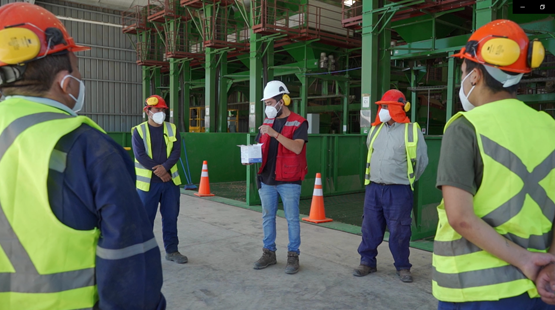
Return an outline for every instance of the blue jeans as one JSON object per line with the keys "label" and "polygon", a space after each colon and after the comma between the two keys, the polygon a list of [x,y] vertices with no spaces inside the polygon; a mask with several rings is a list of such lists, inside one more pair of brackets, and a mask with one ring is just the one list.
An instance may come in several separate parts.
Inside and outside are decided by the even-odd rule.
{"label": "blue jeans", "polygon": [[555,306],[548,305],[541,300],[541,298],[530,298],[527,292],[523,294],[515,297],[506,298],[496,301],[460,302],[462,303],[446,302],[439,301],[438,310],[495,310],[499,309],[508,310],[551,310],[555,309]]}
{"label": "blue jeans", "polygon": [[259,191],[259,195],[261,199],[262,207],[263,231],[264,232],[263,247],[272,251],[276,251],[276,215],[278,208],[278,195],[281,197],[285,214],[288,224],[288,234],[289,238],[288,251],[300,254],[299,248],[301,243],[300,236],[299,209],[299,204],[301,189],[301,185],[295,184],[267,185],[262,182]]}
{"label": "blue jeans", "polygon": [[412,266],[409,261],[409,246],[411,234],[411,224],[412,222],[411,213],[413,206],[413,193],[409,185],[384,185],[373,183],[366,186],[363,216],[362,227],[362,241],[358,249],[358,251],[361,256],[361,264],[376,268],[377,247],[382,243],[387,225],[390,233],[389,242],[389,247],[395,262],[393,263],[397,270],[408,269]]}
{"label": "blue jeans", "polygon": [[160,211],[162,218],[163,241],[166,253],[172,253],[178,251],[177,219],[180,211],[180,189],[171,181],[170,182],[160,183],[151,183],[150,190],[146,192],[138,189],[137,191],[142,202],[145,207],[148,216],[152,226],[154,226],[154,221],[156,217],[159,203],[160,205]]}

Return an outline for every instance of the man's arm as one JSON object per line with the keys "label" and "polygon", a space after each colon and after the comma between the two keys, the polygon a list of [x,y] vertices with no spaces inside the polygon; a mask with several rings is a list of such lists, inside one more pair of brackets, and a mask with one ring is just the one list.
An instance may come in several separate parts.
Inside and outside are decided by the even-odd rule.
{"label": "man's arm", "polygon": [[130,158],[123,151],[118,149],[116,143],[107,136],[97,133],[88,139],[87,153],[90,159],[87,160],[87,175],[94,200],[94,210],[98,217],[101,236],[98,242],[96,265],[96,278],[99,297],[99,309],[165,309],[165,302],[161,290],[163,280],[159,248],[154,237],[151,224],[147,216],[146,211],[136,191],[134,169]]}
{"label": "man's arm", "polygon": [[144,168],[151,170],[158,164],[149,157],[146,153],[146,152],[143,140],[138,133],[137,129],[133,130],[132,140],[133,152],[135,157]]}
{"label": "man's arm", "polygon": [[166,170],[166,171],[170,171],[170,170],[177,162],[180,158],[181,154],[181,138],[179,133],[177,133],[176,136],[176,141],[173,142],[173,147],[169,157],[168,158],[162,165]]}
{"label": "man's arm", "polygon": [[473,244],[518,268],[531,280],[535,280],[538,273],[541,267],[551,262],[555,262],[555,256],[545,253],[541,253],[531,252],[517,245],[511,241],[503,237],[490,226],[475,215],[473,205],[473,196],[468,192],[456,187],[443,185],[442,190],[446,213],[450,226],[458,233]]}
{"label": "man's arm", "polygon": [[[301,153],[305,143],[305,139],[290,139],[280,134],[271,127],[267,125],[263,125],[259,127],[260,131],[260,134],[267,134],[271,137],[275,139],[280,143],[287,149],[293,152],[297,155]],[[308,126],[303,123],[298,130],[307,130]]]}
{"label": "man's arm", "polygon": [[[536,280],[536,286],[539,294],[544,302],[551,305],[555,305],[555,264],[550,264],[541,269]],[[553,238],[548,252],[555,255],[555,230],[553,230]]]}
{"label": "man's arm", "polygon": [[425,141],[424,137],[421,131],[419,129],[418,133],[417,154],[417,155],[415,171],[416,180],[418,180],[425,170],[428,164],[427,145]]}

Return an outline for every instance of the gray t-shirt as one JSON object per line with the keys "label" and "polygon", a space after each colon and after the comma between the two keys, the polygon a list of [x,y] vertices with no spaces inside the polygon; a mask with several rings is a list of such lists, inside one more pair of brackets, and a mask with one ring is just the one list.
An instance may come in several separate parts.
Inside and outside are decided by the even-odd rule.
{"label": "gray t-shirt", "polygon": [[463,116],[457,119],[448,127],[443,136],[437,174],[437,179],[436,186],[439,190],[444,185],[456,187],[475,195],[481,184],[483,175],[484,168],[477,141],[476,131],[472,123]]}
{"label": "gray t-shirt", "polygon": [[[380,131],[374,141],[370,166],[370,181],[374,183],[407,185],[410,184],[407,174],[407,159],[405,143],[405,123],[394,123],[390,126],[386,122]],[[422,132],[418,130],[415,125],[418,134],[417,153],[415,172],[416,181],[418,180],[424,171],[428,163],[427,148]]]}

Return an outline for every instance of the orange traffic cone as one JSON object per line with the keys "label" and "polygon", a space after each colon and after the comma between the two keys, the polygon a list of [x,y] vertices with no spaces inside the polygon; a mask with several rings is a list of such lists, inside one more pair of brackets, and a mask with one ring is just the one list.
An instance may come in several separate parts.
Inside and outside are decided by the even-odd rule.
{"label": "orange traffic cone", "polygon": [[199,192],[193,194],[200,197],[213,196],[215,195],[210,192],[209,176],[208,174],[207,161],[203,161],[202,171],[201,175],[201,179],[199,188]]}
{"label": "orange traffic cone", "polygon": [[309,217],[302,218],[302,220],[315,223],[319,223],[330,222],[334,220],[325,217],[324,203],[322,186],[321,177],[321,173],[317,173],[316,176],[315,184],[314,188],[313,195]]}

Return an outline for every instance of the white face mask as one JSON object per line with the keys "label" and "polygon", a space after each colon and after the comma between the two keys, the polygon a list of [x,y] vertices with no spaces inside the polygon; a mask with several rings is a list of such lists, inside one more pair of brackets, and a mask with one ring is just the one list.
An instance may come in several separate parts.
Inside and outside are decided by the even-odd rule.
{"label": "white face mask", "polygon": [[83,108],[85,95],[85,87],[84,82],[80,80],[71,75],[67,75],[61,80],[60,84],[63,90],[64,81],[69,77],[74,79],[80,83],[78,96],[76,99],[72,94],[68,94],[73,100],[75,100],[75,104],[73,108],[71,109],[75,112],[78,112]]}
{"label": "white face mask", "polygon": [[164,112],[160,112],[152,113],[151,111],[152,119],[153,121],[158,124],[163,124],[164,121],[166,117],[166,114]]}
{"label": "white face mask", "polygon": [[470,102],[468,98],[474,89],[476,85],[472,86],[472,87],[468,94],[469,95],[465,95],[464,90],[464,82],[470,75],[474,70],[473,70],[469,73],[468,73],[461,83],[461,85],[459,93],[459,97],[461,101],[464,111],[468,111],[472,110],[475,106]]}
{"label": "white face mask", "polygon": [[273,106],[266,106],[265,111],[266,116],[270,119],[276,118],[281,110],[281,106],[279,111]]}
{"label": "white face mask", "polygon": [[379,118],[382,123],[385,123],[392,119],[391,118],[389,111],[383,108],[382,108],[379,113]]}

